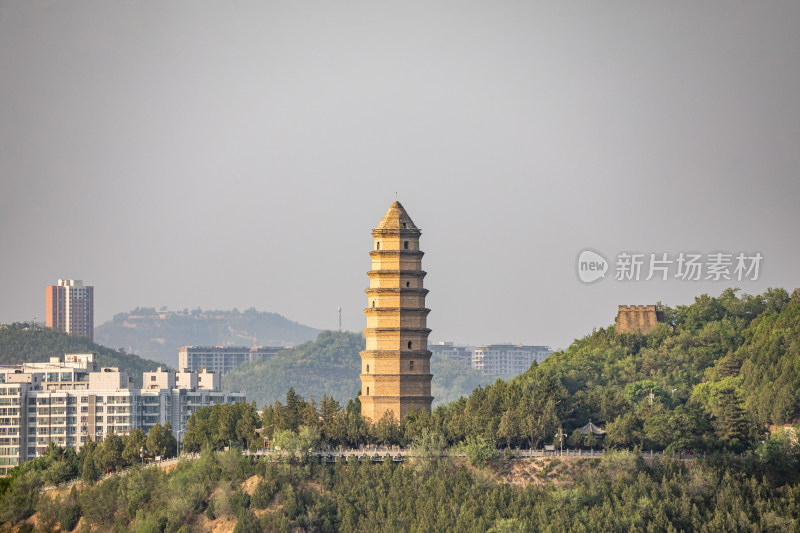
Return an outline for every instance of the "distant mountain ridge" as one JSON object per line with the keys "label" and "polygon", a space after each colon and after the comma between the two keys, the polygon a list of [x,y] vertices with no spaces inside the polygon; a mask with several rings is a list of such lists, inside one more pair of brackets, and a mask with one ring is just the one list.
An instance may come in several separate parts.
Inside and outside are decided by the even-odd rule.
{"label": "distant mountain ridge", "polygon": [[251,346],[254,342],[263,346],[289,346],[315,339],[321,330],[300,324],[275,313],[259,311],[253,308],[241,312],[237,310],[204,310],[200,309],[177,311],[157,310],[153,308],[137,308],[130,312],[116,314],[113,319],[95,328],[95,339],[99,343],[137,353],[176,368],[178,361],[177,348],[188,345],[230,346]]}

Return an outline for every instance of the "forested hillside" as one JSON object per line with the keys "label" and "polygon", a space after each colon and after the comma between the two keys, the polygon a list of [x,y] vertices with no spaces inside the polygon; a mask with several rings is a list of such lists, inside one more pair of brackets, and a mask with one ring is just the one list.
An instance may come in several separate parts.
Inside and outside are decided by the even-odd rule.
{"label": "forested hillside", "polygon": [[[268,435],[281,430],[301,432],[300,419],[330,445],[355,445],[362,442],[409,443],[425,430],[436,431],[450,446],[476,439],[490,447],[535,447],[547,443],[562,444],[557,436],[561,427],[568,446],[634,447],[672,451],[743,451],[755,449],[768,432],[767,426],[799,420],[800,357],[797,350],[800,327],[800,291],[770,290],[759,296],[739,295],[728,289],[718,297],[699,296],[693,304],[675,308],[661,307],[666,320],[647,335],[636,333],[617,334],[612,326],[575,341],[566,351],[557,353],[508,382],[499,380],[451,403],[437,407],[431,414],[415,412],[398,424],[386,419],[372,425],[360,418],[359,409],[342,410],[343,403],[321,405],[306,400],[300,390],[285,406],[278,402],[264,411]],[[580,435],[576,430],[590,421],[608,430],[603,441]],[[349,350],[357,350],[355,340]]]}
{"label": "forested hillside", "polygon": [[[533,474],[516,476],[510,484],[505,474],[515,461],[481,465],[439,456],[422,441],[415,446],[415,459],[404,464],[360,462],[354,457],[331,465],[285,455],[269,459],[243,455],[238,449],[216,453],[205,450],[197,460],[180,461],[174,469],[135,466],[129,473],[110,476],[100,483],[93,483],[92,456],[101,455],[100,451],[79,456],[56,449],[25,467],[6,485],[0,483],[0,522],[10,529],[36,513],[19,531],[32,531],[31,523],[37,523],[37,531],[120,531],[180,533],[218,531],[241,533],[280,532],[429,532],[521,533],[530,531],[579,532],[614,531],[700,531],[705,532],[750,531],[794,532],[800,527],[800,485],[790,481],[772,465],[756,459],[729,462],[721,458],[686,465],[669,461],[646,464],[640,456],[626,452],[611,454],[600,459],[563,462],[554,457],[540,463],[516,461],[532,469]],[[39,491],[44,485],[70,471],[75,475],[82,464],[85,482],[56,493]]]}
{"label": "forested hillside", "polygon": [[[702,295],[688,306],[661,309],[667,320],[648,334],[617,334],[614,327],[598,330],[507,383],[501,380],[427,413],[412,409],[399,424],[390,415],[374,422],[362,418],[358,397],[342,404],[324,394],[313,402],[289,389],[284,401],[265,406],[260,417],[254,404],[218,405],[199,408],[189,420],[183,442],[185,451],[203,453],[198,461],[183,461],[171,473],[137,467],[138,452],[160,453],[167,440],[138,436],[111,437],[78,453],[52,448],[45,457],[26,463],[0,483],[0,521],[17,524],[36,511],[37,524],[72,528],[82,519],[86,528],[146,531],[208,531],[220,526],[240,532],[271,531],[797,531],[800,527],[800,447],[797,440],[799,426],[769,430],[767,425],[798,421],[800,410],[797,394],[799,374],[800,291],[771,290],[752,297],[727,290],[717,297]],[[313,368],[315,359],[330,364],[329,381],[337,381],[364,343],[359,334],[324,332],[316,342],[298,347],[283,378],[292,379]],[[319,447],[356,447],[367,443],[411,445],[413,459],[401,465],[352,459],[331,465],[316,463],[305,451]],[[558,427],[565,429],[568,447],[603,447],[613,451],[598,460],[519,459],[514,447],[557,442]],[[694,462],[645,461],[638,449],[694,450]],[[42,496],[42,485],[79,475],[90,482],[54,498]],[[134,472],[91,485],[100,467],[119,464],[133,466]],[[277,449],[266,460],[240,454],[237,448],[256,450],[267,437]],[[574,431],[590,419],[609,430],[603,441]]]}
{"label": "forested hillside", "polygon": [[85,337],[76,337],[48,328],[32,328],[27,324],[13,324],[0,326],[0,364],[17,364],[25,362],[37,362],[48,361],[50,357],[70,353],[97,353],[99,364],[103,366],[115,366],[128,373],[141,386],[142,372],[156,369],[161,363],[145,359],[138,356],[109,348],[95,343]]}
{"label": "forested hillside", "polygon": [[[320,399],[324,394],[342,404],[355,397],[361,385],[359,376],[361,369],[359,352],[364,349],[366,339],[360,334],[348,332],[343,333],[323,331],[314,342],[308,342],[265,360],[240,365],[237,369],[223,376],[223,383],[226,388],[247,392],[248,401],[255,401],[258,406],[267,405],[285,397],[290,387],[302,396]],[[452,401],[463,395],[467,395],[477,387],[492,382],[494,379],[463,365],[434,354],[431,360],[432,378],[432,391],[435,405]]]}
{"label": "forested hillside", "polygon": [[673,308],[661,306],[667,320],[647,335],[637,333],[617,334],[612,326],[576,341],[564,352],[556,353],[508,383],[502,382],[476,391],[469,397],[440,408],[434,414],[434,422],[454,443],[476,434],[502,444],[517,445],[552,441],[560,425],[577,445],[581,439],[572,432],[590,420],[608,430],[605,446],[637,446],[660,449],[728,449],[742,452],[762,439],[768,424],[796,423],[800,415],[800,290],[790,296],[784,289],[769,290],[762,295],[741,295],[729,288],[718,297],[699,296],[692,305]]}
{"label": "forested hillside", "polygon": [[251,308],[242,312],[235,309],[230,311],[215,311],[196,309],[179,312],[159,311],[153,308],[138,308],[128,313],[119,313],[111,320],[95,328],[95,339],[104,345],[123,348],[127,351],[137,353],[175,368],[178,362],[178,348],[188,345],[200,345],[221,346],[226,345],[253,346],[254,337],[259,346],[284,346],[297,344],[314,339],[320,330],[297,323],[275,313],[261,312]]}
{"label": "forested hillside", "polygon": [[326,330],[318,335],[317,341],[304,343],[292,349],[286,350],[273,357],[252,363],[245,363],[223,376],[223,387],[246,392],[248,401],[254,401],[260,407],[266,404],[272,404],[276,399],[283,398],[291,387],[305,396],[320,398],[324,395],[345,401],[354,397],[360,386],[360,362],[359,351],[364,349],[364,340],[363,335],[349,332],[339,333]]}

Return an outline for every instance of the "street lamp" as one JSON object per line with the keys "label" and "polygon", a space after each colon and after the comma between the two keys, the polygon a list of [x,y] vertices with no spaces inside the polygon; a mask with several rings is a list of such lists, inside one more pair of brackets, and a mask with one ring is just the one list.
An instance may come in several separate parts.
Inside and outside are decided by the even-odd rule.
{"label": "street lamp", "polygon": [[186,429],[181,429],[177,431],[178,435],[177,448],[177,454],[179,458],[180,456],[180,450],[182,442],[182,436],[186,431]]}

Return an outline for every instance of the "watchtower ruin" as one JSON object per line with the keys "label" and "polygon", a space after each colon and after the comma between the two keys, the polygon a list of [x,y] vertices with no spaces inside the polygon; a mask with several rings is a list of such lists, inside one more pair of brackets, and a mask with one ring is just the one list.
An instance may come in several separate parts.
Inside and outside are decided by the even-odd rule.
{"label": "watchtower ruin", "polygon": [[658,322],[663,321],[663,317],[657,310],[656,305],[619,305],[615,329],[617,333],[628,333],[636,331],[647,334],[656,326]]}

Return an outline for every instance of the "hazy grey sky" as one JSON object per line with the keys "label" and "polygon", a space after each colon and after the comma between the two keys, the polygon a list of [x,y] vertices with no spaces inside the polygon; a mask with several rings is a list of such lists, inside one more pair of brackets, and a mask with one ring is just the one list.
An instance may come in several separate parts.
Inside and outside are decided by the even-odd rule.
{"label": "hazy grey sky", "polygon": [[[470,343],[507,341],[565,346],[574,338],[613,321],[618,303],[686,304],[703,291],[717,294],[730,284],[752,293],[776,286],[798,287],[800,161],[800,2],[783,2],[213,2],[1,1],[0,6],[0,247],[3,255],[0,323],[44,317],[44,287],[66,276],[94,285],[96,325],[134,307],[259,308],[320,328],[335,328],[340,304],[346,329],[363,329],[372,230],[397,195],[422,232],[431,339]],[[580,283],[575,274],[575,257],[584,246],[604,252],[759,251],[765,256],[759,281],[723,282],[656,281]]]}

